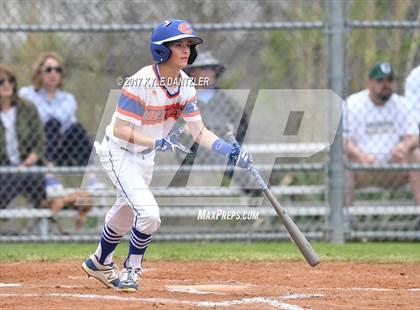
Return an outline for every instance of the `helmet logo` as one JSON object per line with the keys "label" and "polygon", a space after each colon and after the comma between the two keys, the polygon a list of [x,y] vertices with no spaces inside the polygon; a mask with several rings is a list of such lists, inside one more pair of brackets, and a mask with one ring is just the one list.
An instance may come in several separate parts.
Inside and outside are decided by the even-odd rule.
{"label": "helmet logo", "polygon": [[391,73],[391,68],[390,64],[386,63],[382,63],[380,66],[381,71],[385,74],[387,74]]}
{"label": "helmet logo", "polygon": [[181,23],[183,24],[178,25],[178,30],[183,33],[186,34],[192,34],[193,32],[193,30],[190,24],[186,23]]}

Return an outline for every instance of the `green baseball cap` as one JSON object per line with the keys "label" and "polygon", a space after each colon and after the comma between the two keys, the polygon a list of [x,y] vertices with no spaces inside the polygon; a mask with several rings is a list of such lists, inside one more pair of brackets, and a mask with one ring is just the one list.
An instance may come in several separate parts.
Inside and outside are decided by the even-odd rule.
{"label": "green baseball cap", "polygon": [[381,79],[390,77],[393,78],[394,76],[394,72],[392,67],[389,63],[383,62],[382,63],[378,63],[373,66],[368,75],[370,79],[378,80]]}

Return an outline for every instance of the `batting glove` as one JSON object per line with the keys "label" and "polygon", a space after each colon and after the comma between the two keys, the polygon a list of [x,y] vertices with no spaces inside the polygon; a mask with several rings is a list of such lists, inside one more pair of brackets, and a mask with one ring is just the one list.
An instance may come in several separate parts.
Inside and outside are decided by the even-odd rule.
{"label": "batting glove", "polygon": [[229,155],[230,160],[231,160],[234,165],[245,169],[248,169],[252,163],[252,155],[246,151],[245,150],[241,150],[240,146],[236,143],[234,143],[231,151]]}
{"label": "batting glove", "polygon": [[174,136],[169,136],[161,139],[157,139],[155,142],[155,147],[153,148],[157,151],[164,152],[174,152],[177,147],[176,137]]}

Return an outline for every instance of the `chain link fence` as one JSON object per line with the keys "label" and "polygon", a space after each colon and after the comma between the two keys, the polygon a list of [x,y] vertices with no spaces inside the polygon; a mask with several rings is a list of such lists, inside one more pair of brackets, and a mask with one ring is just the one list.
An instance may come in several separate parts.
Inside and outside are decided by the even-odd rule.
{"label": "chain link fence", "polygon": [[[413,95],[420,89],[420,83],[406,83],[409,73],[419,66],[420,60],[418,53],[419,35],[419,27],[407,28],[408,24],[394,22],[369,24],[360,22],[349,22],[346,45],[346,77],[344,86],[345,90],[346,106],[343,119],[345,161],[348,169],[345,173],[345,203],[353,235],[358,236],[364,231],[371,230],[369,236],[380,238],[401,235],[409,236],[414,232],[419,231],[418,207],[420,203],[420,183],[419,130],[420,100]],[[408,2],[381,3],[369,1],[362,8],[359,2],[348,8],[349,19],[377,19],[410,20],[419,22],[420,18],[419,6]],[[356,210],[361,210],[371,208],[372,214],[357,214]],[[395,212],[395,207],[401,208],[401,213]]]}
{"label": "chain link fence", "polygon": [[[328,8],[332,1],[93,1],[85,2],[63,1],[0,1],[0,62],[9,66],[16,77],[18,94],[38,108],[39,122],[34,115],[33,105],[20,103],[16,109],[2,108],[2,125],[0,129],[0,176],[1,180],[0,241],[42,240],[96,240],[114,193],[111,188],[104,201],[76,206],[77,199],[91,200],[103,172],[100,168],[86,164],[103,115],[109,91],[120,88],[124,80],[142,67],[152,63],[149,48],[150,31],[157,22],[176,16],[187,16],[205,42],[198,48],[200,56],[210,51],[213,68],[217,62],[219,70],[216,77],[217,96],[208,102],[205,93],[199,103],[204,120],[220,136],[244,123],[240,111],[251,109],[261,89],[333,89],[346,100],[343,120],[345,144],[351,137],[347,135],[350,127],[358,131],[374,127],[378,130],[398,130],[398,139],[406,133],[398,128],[408,126],[403,114],[412,117],[419,114],[418,79],[411,83],[410,91],[405,90],[407,76],[420,62],[418,50],[420,24],[419,5],[416,1],[349,1],[338,6],[345,10],[345,19],[340,20],[344,44],[342,54],[331,38],[340,26],[332,23],[330,17],[337,12]],[[409,178],[410,174],[420,173],[418,160],[390,162],[388,158],[391,140],[382,133],[368,142],[387,159],[372,165],[349,158],[346,147],[338,164],[345,168],[343,181],[331,173],[330,148],[309,157],[277,157],[274,167],[262,159],[256,165],[267,174],[274,192],[309,238],[331,239],[330,231],[341,231],[345,239],[419,239],[420,211]],[[178,170],[170,188],[152,188],[161,206],[163,224],[156,238],[162,240],[213,239],[228,240],[270,240],[287,238],[287,234],[270,206],[252,189],[239,189],[252,182],[243,175],[232,181],[234,186],[218,188],[198,184],[194,187],[186,187],[182,170],[189,171],[188,161],[181,169],[170,160],[155,169],[154,180],[164,179]],[[393,65],[395,93],[412,96],[406,100],[409,113],[392,111],[382,114],[373,126],[367,119],[375,113],[368,110],[361,113],[348,104],[350,95],[365,89],[371,67],[380,61]],[[235,221],[197,221],[197,210],[259,211],[258,219]],[[226,164],[203,152],[201,157],[194,158],[194,167],[203,181],[218,173],[226,171]],[[62,92],[55,97],[48,94],[48,86],[54,83],[54,77],[63,82]],[[332,208],[331,192],[337,192],[330,184],[342,185],[338,209]],[[332,68],[331,59],[338,56],[344,57],[343,69],[338,76]],[[37,60],[44,52],[53,52],[60,56],[40,66]],[[86,171],[86,189],[78,188]],[[179,195],[192,198],[186,206],[185,200],[176,201]],[[331,86],[333,82],[342,85],[342,94]],[[338,210],[344,217],[331,216],[331,210]],[[9,134],[14,122],[16,139]],[[234,95],[237,90],[246,91],[246,96]],[[61,108],[49,109],[53,100]],[[353,180],[361,172],[362,183]],[[357,98],[355,105],[367,106]],[[9,77],[0,70],[0,79]],[[386,178],[376,173],[392,174]],[[192,141],[184,140],[185,144],[192,146]]]}

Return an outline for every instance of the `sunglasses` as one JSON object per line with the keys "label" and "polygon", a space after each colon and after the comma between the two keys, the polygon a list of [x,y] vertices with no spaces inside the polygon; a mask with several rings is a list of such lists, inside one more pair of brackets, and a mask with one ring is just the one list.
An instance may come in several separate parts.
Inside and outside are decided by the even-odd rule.
{"label": "sunglasses", "polygon": [[63,70],[62,67],[47,67],[42,71],[49,74],[50,73],[53,71],[54,71],[61,74]]}
{"label": "sunglasses", "polygon": [[394,78],[392,77],[388,77],[386,78],[382,78],[376,79],[376,81],[381,82],[385,81],[389,82],[393,82],[394,80]]}
{"label": "sunglasses", "polygon": [[9,84],[13,84],[15,83],[15,79],[13,77],[9,77],[11,78],[5,79],[6,78],[0,79],[0,86],[3,86],[7,80],[9,83]]}

